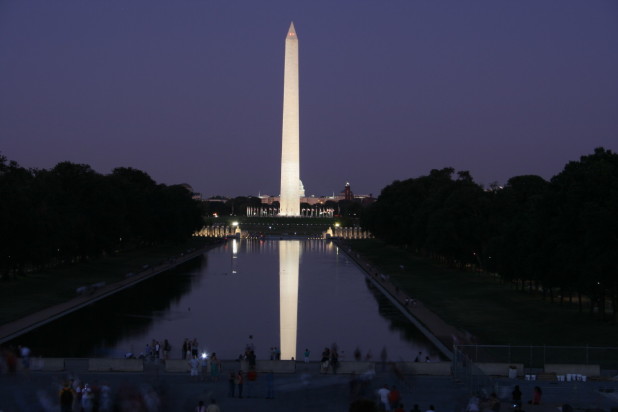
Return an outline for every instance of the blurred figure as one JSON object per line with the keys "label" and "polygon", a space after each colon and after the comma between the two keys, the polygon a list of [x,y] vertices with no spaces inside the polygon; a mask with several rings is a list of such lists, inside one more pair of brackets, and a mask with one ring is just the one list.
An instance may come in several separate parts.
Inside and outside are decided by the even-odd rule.
{"label": "blurred figure", "polygon": [[242,370],[239,370],[235,378],[235,382],[238,389],[238,397],[241,398],[242,398],[244,379]]}
{"label": "blurred figure", "polygon": [[395,409],[399,404],[401,400],[401,396],[400,392],[397,388],[396,386],[393,386],[388,395],[388,399],[391,409]]}
{"label": "blurred figure", "polygon": [[271,369],[266,376],[266,389],[267,387],[266,399],[274,399],[275,397],[274,372]]}
{"label": "blurred figure", "polygon": [[206,412],[220,412],[220,408],[219,407],[216,403],[216,401],[215,399],[211,399],[211,402],[206,410]]}
{"label": "blurred figure", "polygon": [[195,412],[206,412],[206,406],[205,406],[203,401],[200,400],[198,403],[198,404],[195,409]]}
{"label": "blurred figure", "polygon": [[112,412],[112,406],[111,389],[107,383],[102,383],[100,391],[99,412]]}
{"label": "blurred figure", "polygon": [[254,388],[256,384],[257,377],[257,373],[255,369],[253,368],[248,371],[246,376],[247,378],[247,397],[250,398],[253,396]]}
{"label": "blurred figure", "polygon": [[521,399],[522,393],[519,387],[519,385],[516,385],[512,393],[512,397],[513,405],[515,409],[520,409],[521,407]]}
{"label": "blurred figure", "polygon": [[27,372],[30,367],[30,356],[31,352],[29,348],[25,346],[18,346],[20,356],[22,361],[22,365],[25,371]]}
{"label": "blurred figure", "polygon": [[65,383],[59,394],[60,408],[60,412],[73,412],[73,405],[75,393],[68,382]]}
{"label": "blurred figure", "polygon": [[388,397],[389,397],[390,391],[388,387],[388,385],[384,384],[377,392],[380,402],[384,411],[390,411],[390,405]]}
{"label": "blurred figure", "polygon": [[542,391],[540,387],[539,386],[535,386],[533,390],[533,395],[532,399],[529,403],[533,405],[538,405],[541,403]]}
{"label": "blurred figure", "polygon": [[235,395],[235,375],[233,371],[231,372],[230,373],[228,379],[228,386],[229,388],[228,393],[228,397],[234,397]]}
{"label": "blurred figure", "polygon": [[213,352],[211,356],[209,361],[210,363],[210,375],[212,380],[214,381],[218,381],[219,379],[220,374],[221,370],[221,363],[218,358],[215,352]]}

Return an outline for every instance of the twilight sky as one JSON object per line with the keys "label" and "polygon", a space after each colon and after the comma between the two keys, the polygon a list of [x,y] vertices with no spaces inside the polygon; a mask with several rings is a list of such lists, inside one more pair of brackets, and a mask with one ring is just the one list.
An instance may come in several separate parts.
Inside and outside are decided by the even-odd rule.
{"label": "twilight sky", "polygon": [[26,168],[50,168],[62,161],[88,164],[103,175],[122,165],[143,170],[161,184],[189,183],[204,196],[278,194],[283,86],[283,54],[287,27],[294,20],[300,47],[301,175],[307,194],[324,195],[340,191],[348,180],[355,193],[376,194],[393,181],[427,174],[432,168],[452,167],[470,171],[476,181],[486,185],[524,174],[537,174],[547,179],[560,172],[565,164],[601,146],[618,152],[618,3],[614,0],[387,0],[268,0],[4,0],[0,4],[0,153]]}

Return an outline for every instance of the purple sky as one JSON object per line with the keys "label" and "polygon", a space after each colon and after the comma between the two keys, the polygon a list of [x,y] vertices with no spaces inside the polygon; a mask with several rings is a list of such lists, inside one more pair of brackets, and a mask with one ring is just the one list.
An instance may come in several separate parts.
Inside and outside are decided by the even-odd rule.
{"label": "purple sky", "polygon": [[341,0],[288,1],[224,0],[7,0],[0,2],[0,152],[25,167],[50,168],[64,160],[88,164],[104,175],[120,165],[142,169],[162,184],[188,183],[205,196],[222,195],[278,194],[282,107],[284,41],[290,21],[294,21],[300,43],[301,175],[307,194],[323,195],[339,192],[349,180],[355,193],[376,194],[393,181],[427,174],[430,169],[451,166],[458,170],[469,170],[476,181],[485,185],[521,174],[538,174],[547,179],[560,172],[564,164],[601,146],[618,152],[618,1],[524,0],[519,1]]}

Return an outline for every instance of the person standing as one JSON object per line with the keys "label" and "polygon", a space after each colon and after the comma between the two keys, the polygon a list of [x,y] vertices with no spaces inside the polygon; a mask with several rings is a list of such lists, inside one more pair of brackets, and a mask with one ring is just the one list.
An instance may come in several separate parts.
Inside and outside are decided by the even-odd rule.
{"label": "person standing", "polygon": [[256,384],[257,377],[257,373],[255,369],[251,368],[247,373],[246,377],[247,379],[247,397],[250,398],[253,396],[254,388]]}
{"label": "person standing", "polygon": [[540,387],[539,386],[535,386],[533,392],[533,397],[531,401],[530,400],[530,404],[534,405],[538,405],[541,403],[542,391]]}
{"label": "person standing", "polygon": [[188,363],[189,363],[190,369],[190,376],[194,378],[193,379],[197,380],[199,375],[199,371],[200,363],[199,359],[196,357],[192,357]]}
{"label": "person standing", "polygon": [[390,411],[390,405],[388,397],[390,392],[388,385],[384,384],[377,392],[380,402],[382,405],[384,410],[386,411]]}
{"label": "person standing", "polygon": [[171,350],[171,346],[168,340],[166,339],[165,338],[163,345],[163,359],[167,360],[170,352]]}
{"label": "person standing", "polygon": [[235,395],[235,375],[233,371],[231,371],[228,380],[229,389],[228,393],[228,397],[234,397]]}
{"label": "person standing", "polygon": [[512,399],[515,409],[517,409],[521,408],[521,401],[522,393],[519,387],[519,385],[516,385],[512,393]]}
{"label": "person standing", "polygon": [[94,394],[88,384],[86,384],[82,390],[81,405],[81,411],[84,412],[93,412],[94,408]]}
{"label": "person standing", "polygon": [[336,346],[334,346],[331,351],[330,362],[333,371],[333,375],[337,373],[337,369],[339,365],[339,356],[338,351]]}
{"label": "person standing", "polygon": [[65,383],[59,394],[60,404],[60,412],[73,412],[73,405],[75,394],[69,383]]}
{"label": "person standing", "polygon": [[388,395],[388,399],[391,409],[396,409],[399,404],[401,400],[401,396],[400,392],[397,388],[396,386],[393,386]]}
{"label": "person standing", "polygon": [[306,348],[304,352],[304,363],[309,363],[309,360],[310,352],[308,348]]}
{"label": "person standing", "polygon": [[215,399],[211,399],[211,403],[210,404],[206,410],[206,412],[220,412],[220,408],[219,407],[216,403]]}
{"label": "person standing", "polygon": [[200,400],[198,403],[198,404],[195,409],[195,412],[207,412],[207,410],[205,406],[203,401]]}
{"label": "person standing", "polygon": [[215,352],[213,352],[210,358],[210,375],[212,380],[214,381],[218,381],[221,370],[221,364]]}
{"label": "person standing", "polygon": [[181,355],[183,360],[185,360],[187,358],[188,346],[188,338],[185,338],[181,348]]}
{"label": "person standing", "polygon": [[235,378],[235,382],[238,389],[238,394],[240,399],[241,398],[243,397],[242,395],[243,389],[244,379],[243,375],[242,370],[239,370]]}
{"label": "person standing", "polygon": [[107,383],[103,383],[101,387],[100,393],[99,408],[99,412],[112,412],[112,404],[111,389]]}
{"label": "person standing", "polygon": [[275,397],[274,375],[274,374],[272,370],[270,370],[266,376],[266,384],[267,388],[266,399],[274,399]]}
{"label": "person standing", "polygon": [[19,353],[22,361],[22,365],[25,371],[27,371],[30,367],[30,356],[31,352],[29,348],[25,346],[24,346],[19,345]]}

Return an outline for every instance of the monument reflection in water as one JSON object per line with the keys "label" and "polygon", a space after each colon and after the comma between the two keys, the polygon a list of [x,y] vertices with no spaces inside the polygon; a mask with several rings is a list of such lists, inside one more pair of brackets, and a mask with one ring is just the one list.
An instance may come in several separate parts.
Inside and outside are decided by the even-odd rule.
{"label": "monument reflection in water", "polygon": [[18,338],[14,343],[30,346],[36,356],[85,357],[121,357],[128,352],[138,355],[154,339],[161,341],[168,339],[172,346],[171,358],[180,358],[183,339],[197,339],[202,350],[208,353],[216,352],[220,359],[235,359],[243,352],[250,339],[255,346],[258,359],[268,359],[272,346],[280,346],[283,359],[296,359],[308,347],[311,351],[311,360],[316,360],[325,346],[338,345],[343,360],[350,360],[355,349],[359,346],[364,358],[370,353],[376,360],[383,348],[387,348],[389,360],[413,359],[420,350],[437,360],[435,351],[422,335],[376,290],[367,283],[365,276],[347,255],[329,240],[285,240],[232,240],[207,252],[202,260],[185,265],[92,305]]}
{"label": "monument reflection in water", "polygon": [[298,319],[298,301],[299,279],[300,249],[300,241],[291,241],[281,242],[279,246],[279,282],[280,304],[280,341],[281,359],[296,359]]}

